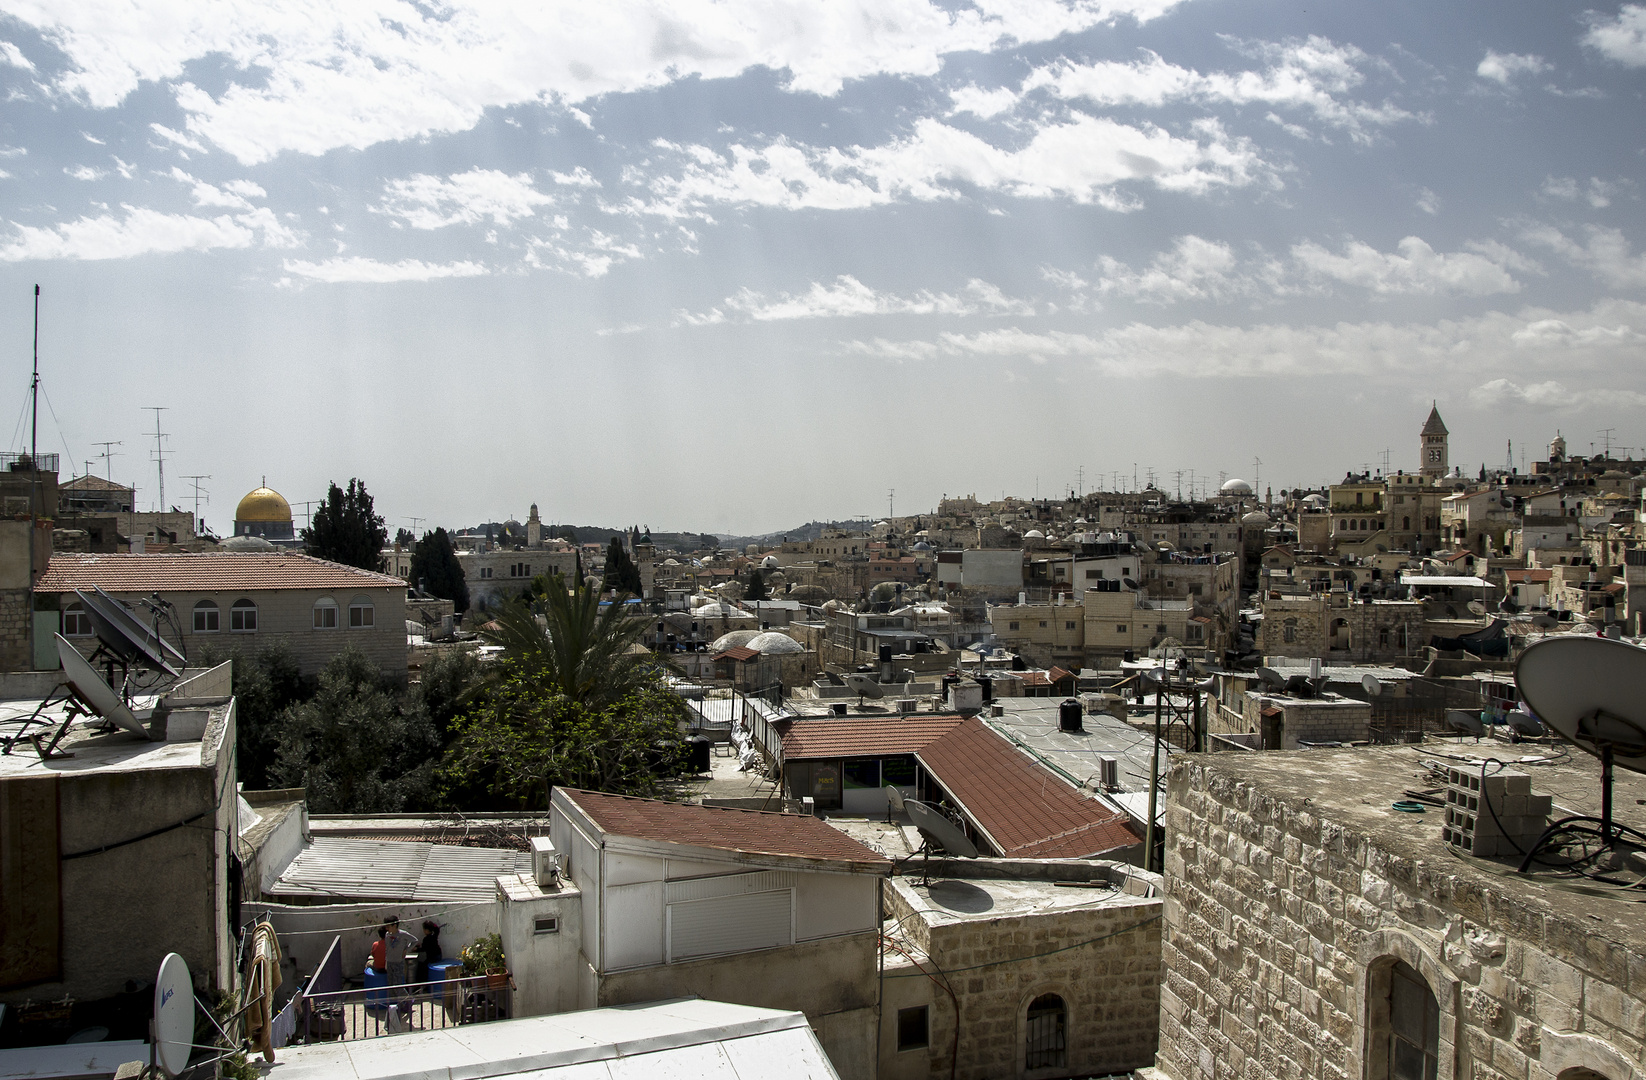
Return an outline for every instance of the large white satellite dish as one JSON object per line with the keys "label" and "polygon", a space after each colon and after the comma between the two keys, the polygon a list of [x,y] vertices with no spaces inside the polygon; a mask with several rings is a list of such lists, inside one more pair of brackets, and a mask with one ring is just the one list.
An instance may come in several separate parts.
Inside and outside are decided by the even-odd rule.
{"label": "large white satellite dish", "polygon": [[110,721],[130,732],[149,738],[147,730],[98,672],[80,653],[75,647],[60,634],[55,634],[58,656],[64,672],[64,680],[76,700],[92,713]]}
{"label": "large white satellite dish", "polygon": [[927,803],[918,800],[904,799],[905,807],[916,827],[929,843],[934,843],[950,854],[967,858],[975,858],[979,854],[974,844],[965,836],[964,832],[939,811]]}
{"label": "large white satellite dish", "polygon": [[1382,684],[1376,677],[1369,673],[1364,674],[1361,681],[1363,688],[1368,695],[1375,697],[1381,694],[1382,690]]}
{"label": "large white satellite dish", "polygon": [[187,1067],[192,1048],[195,1006],[192,981],[185,961],[177,953],[168,953],[162,962],[155,984],[153,1022],[151,1034],[157,1063],[168,1077],[175,1077]]}

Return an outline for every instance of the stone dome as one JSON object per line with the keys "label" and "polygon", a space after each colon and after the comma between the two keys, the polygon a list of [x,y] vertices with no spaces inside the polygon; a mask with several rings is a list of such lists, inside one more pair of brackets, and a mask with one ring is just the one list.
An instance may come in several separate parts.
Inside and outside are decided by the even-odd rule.
{"label": "stone dome", "polygon": [[277,492],[266,487],[259,487],[246,495],[239,503],[235,515],[235,521],[248,522],[289,523],[292,519],[292,512],[288,501]]}
{"label": "stone dome", "polygon": [[794,639],[776,631],[765,631],[751,638],[745,645],[765,655],[772,655],[805,652],[804,647]]}
{"label": "stone dome", "polygon": [[1033,538],[1044,539],[1045,535],[1042,531],[1035,529],[1031,529],[1023,534],[1025,539],[1031,539]]}
{"label": "stone dome", "polygon": [[1326,497],[1317,493],[1306,496],[1302,501],[1306,505],[1313,507],[1323,506],[1327,503]]}
{"label": "stone dome", "polygon": [[701,619],[728,618],[754,618],[751,614],[731,604],[716,602],[711,602],[702,605],[691,612],[694,617]]}
{"label": "stone dome", "polygon": [[1270,523],[1271,519],[1267,514],[1259,510],[1255,510],[1241,517],[1240,524],[1245,525],[1266,525]]}
{"label": "stone dome", "polygon": [[1247,496],[1253,493],[1252,485],[1242,479],[1232,478],[1221,485],[1220,494],[1227,496]]}
{"label": "stone dome", "polygon": [[712,652],[720,652],[728,649],[747,646],[751,640],[761,635],[761,631],[744,629],[732,631],[714,640],[710,647]]}
{"label": "stone dome", "polygon": [[842,606],[839,600],[835,599],[829,599],[822,606],[822,610],[827,613],[834,613],[840,611]]}
{"label": "stone dome", "polygon": [[263,537],[252,535],[236,535],[223,539],[219,545],[220,550],[235,552],[264,551],[272,551],[279,550],[276,545]]}
{"label": "stone dome", "polygon": [[913,545],[912,550],[925,552],[933,550],[932,544],[922,540]]}
{"label": "stone dome", "polygon": [[779,567],[779,563],[776,557],[772,555],[768,555],[762,559],[761,563],[762,569],[775,569]]}

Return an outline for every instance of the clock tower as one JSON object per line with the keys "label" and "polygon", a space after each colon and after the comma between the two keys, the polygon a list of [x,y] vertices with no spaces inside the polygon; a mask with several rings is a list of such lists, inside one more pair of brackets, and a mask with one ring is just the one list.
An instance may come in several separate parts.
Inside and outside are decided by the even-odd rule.
{"label": "clock tower", "polygon": [[1420,473],[1433,481],[1446,475],[1449,465],[1447,438],[1449,433],[1441,418],[1436,403],[1422,429],[1420,439]]}

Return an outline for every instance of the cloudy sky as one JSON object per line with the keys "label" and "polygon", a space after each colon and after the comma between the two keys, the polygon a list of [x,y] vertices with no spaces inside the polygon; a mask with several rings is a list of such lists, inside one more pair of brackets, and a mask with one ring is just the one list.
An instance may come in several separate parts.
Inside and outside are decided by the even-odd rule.
{"label": "cloudy sky", "polygon": [[534,500],[549,521],[752,533],[827,518],[928,509],[945,493],[1045,495],[1156,477],[1167,489],[1260,472],[1263,487],[1325,482],[1361,466],[1415,468],[1418,428],[1437,399],[1461,464],[1534,460],[1558,428],[1578,453],[1607,440],[1646,456],[1646,224],[1642,218],[1646,5],[1606,3],[1241,0],[722,0],[658,2],[0,0],[0,320],[10,420],[25,411],[33,284],[42,285],[43,447],[103,473],[99,442],[118,441],[111,473],[155,500],[151,405],[167,406],[167,503],[193,507],[183,475],[210,474],[204,518],[220,530],[260,477],[298,503],[351,476],[363,477],[392,526],[522,516]]}

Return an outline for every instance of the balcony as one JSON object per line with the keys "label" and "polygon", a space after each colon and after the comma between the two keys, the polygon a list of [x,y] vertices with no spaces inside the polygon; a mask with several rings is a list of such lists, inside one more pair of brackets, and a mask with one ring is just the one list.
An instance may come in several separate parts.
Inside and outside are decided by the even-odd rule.
{"label": "balcony", "polygon": [[511,978],[480,975],[413,984],[324,991],[305,990],[297,996],[293,1043],[341,1042],[508,1019],[512,1014],[513,987]]}

